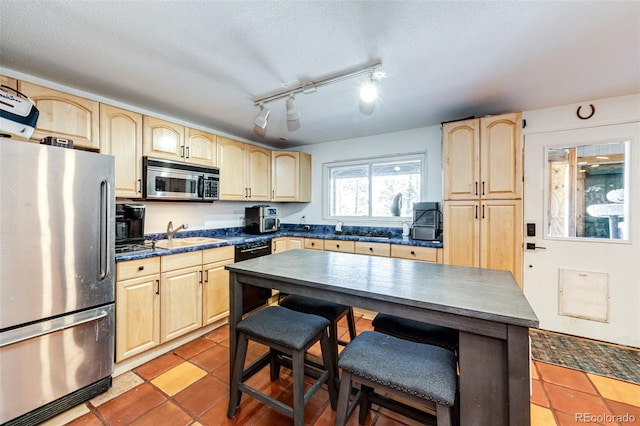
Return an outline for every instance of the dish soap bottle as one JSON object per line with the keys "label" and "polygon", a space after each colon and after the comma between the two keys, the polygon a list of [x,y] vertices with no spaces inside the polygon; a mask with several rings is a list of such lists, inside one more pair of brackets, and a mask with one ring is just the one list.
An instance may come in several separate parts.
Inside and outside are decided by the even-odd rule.
{"label": "dish soap bottle", "polygon": [[339,219],[335,227],[335,232],[342,232],[342,227],[343,223],[342,220]]}
{"label": "dish soap bottle", "polygon": [[406,221],[405,220],[402,224],[402,236],[404,237],[408,237],[410,234],[410,226],[408,222]]}

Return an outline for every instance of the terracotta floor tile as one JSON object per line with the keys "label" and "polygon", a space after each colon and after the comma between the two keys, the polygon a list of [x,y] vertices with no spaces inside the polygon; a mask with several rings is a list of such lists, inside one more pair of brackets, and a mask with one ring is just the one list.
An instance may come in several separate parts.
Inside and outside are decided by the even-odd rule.
{"label": "terracotta floor tile", "polygon": [[551,410],[541,407],[537,405],[531,404],[531,426],[557,426]]}
{"label": "terracotta floor tile", "polygon": [[171,401],[167,401],[149,412],[138,418],[135,422],[131,423],[131,426],[162,425],[182,426],[181,425],[186,426],[192,422],[192,417]]}
{"label": "terracotta floor tile", "polygon": [[266,410],[265,406],[253,398],[243,396],[240,404],[233,419],[227,419],[228,403],[228,397],[220,401],[204,414],[200,418],[200,422],[208,426],[230,425],[241,426],[250,424],[260,415],[263,410]]}
{"label": "terracotta floor tile", "polygon": [[156,358],[134,369],[134,372],[146,380],[150,380],[167,371],[185,361],[172,353],[167,353]]}
{"label": "terracotta floor tile", "polygon": [[229,383],[229,375],[230,375],[228,362],[216,368],[211,372],[215,377],[220,379],[221,380],[226,383]]}
{"label": "terracotta floor tile", "polygon": [[229,348],[220,345],[216,345],[189,359],[191,360],[189,361],[209,372],[211,372],[223,365],[227,366],[229,359]]}
{"label": "terracotta floor tile", "polygon": [[[330,405],[327,405],[324,410],[320,416],[316,421],[313,426],[335,426],[335,416],[336,412],[331,409]],[[358,413],[357,409],[350,418],[346,424],[346,426],[358,426]],[[369,426],[373,424],[371,414],[366,418],[365,426]]]}
{"label": "terracotta floor tile", "polygon": [[221,400],[228,397],[229,392],[229,388],[227,384],[216,378],[208,375],[199,380],[174,396],[174,400],[183,407],[186,411],[195,416],[198,417],[209,409]]}
{"label": "terracotta floor tile", "polygon": [[97,396],[90,400],[90,403],[95,407],[99,406],[112,399],[144,383],[144,380],[139,376],[131,371],[129,371],[113,378],[112,387],[106,392]]}
{"label": "terracotta floor tile", "polygon": [[531,360],[530,365],[531,378],[534,379],[539,379],[539,376],[535,361]]}
{"label": "terracotta floor tile", "polygon": [[206,375],[206,371],[188,362],[183,362],[183,363],[162,374],[151,381],[152,384],[156,386],[168,395],[173,396]]}
{"label": "terracotta floor tile", "polygon": [[[66,422],[56,423],[60,425],[63,424],[66,426],[102,426],[103,424],[101,420],[93,413],[89,413],[84,415],[70,422]],[[46,422],[41,425],[45,425],[48,423]]]}
{"label": "terracotta floor tile", "polygon": [[640,385],[629,383],[593,374],[588,374],[589,379],[591,380],[597,389],[604,398],[624,403],[633,406],[640,407]]}
{"label": "terracotta floor tile", "polygon": [[166,397],[154,387],[147,383],[145,383],[108,402],[97,408],[98,412],[108,423],[113,425],[120,424],[128,424],[165,401]]}
{"label": "terracotta floor tile", "polygon": [[229,327],[228,325],[224,325],[206,334],[204,337],[217,343],[219,343],[223,341],[224,340],[228,340],[229,331]]}
{"label": "terracotta floor tile", "polygon": [[173,352],[177,355],[187,360],[200,353],[216,345],[216,343],[208,339],[202,337],[194,340],[186,344],[175,349]]}
{"label": "terracotta floor tile", "polygon": [[550,401],[550,407],[561,412],[571,415],[579,413],[589,413],[612,414],[604,403],[603,399],[598,396],[557,385],[548,383],[544,383],[544,388]]}
{"label": "terracotta floor tile", "polygon": [[596,390],[584,372],[549,364],[538,362],[537,365],[539,376],[544,382],[551,383],[567,387],[584,392],[593,394],[597,394]]}
{"label": "terracotta floor tile", "polygon": [[[637,407],[610,400],[606,400],[606,402],[611,409],[615,415],[622,416],[627,415],[628,417],[633,416],[638,424],[640,424],[640,407]],[[628,420],[627,423],[631,423]]]}
{"label": "terracotta floor tile", "polygon": [[530,401],[535,404],[539,405],[543,407],[549,407],[549,402],[543,387],[542,383],[538,380],[532,380],[532,394],[530,398]]}

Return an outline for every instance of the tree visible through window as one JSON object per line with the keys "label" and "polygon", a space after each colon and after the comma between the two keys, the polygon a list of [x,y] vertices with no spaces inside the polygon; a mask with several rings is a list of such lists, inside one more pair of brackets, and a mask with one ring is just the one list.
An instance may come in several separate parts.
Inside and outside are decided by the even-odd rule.
{"label": "tree visible through window", "polygon": [[424,155],[413,155],[411,156],[356,161],[345,163],[336,163],[325,165],[325,171],[327,179],[328,201],[329,217],[377,217],[381,218],[398,216],[403,217],[412,217],[412,203],[420,201],[424,159]]}

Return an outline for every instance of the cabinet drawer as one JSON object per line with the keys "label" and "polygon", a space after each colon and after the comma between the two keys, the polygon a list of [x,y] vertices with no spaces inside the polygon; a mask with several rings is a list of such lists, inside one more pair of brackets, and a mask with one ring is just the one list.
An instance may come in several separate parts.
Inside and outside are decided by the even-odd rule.
{"label": "cabinet drawer", "polygon": [[351,253],[355,253],[355,241],[328,240],[324,240],[324,250],[329,251],[346,252]]}
{"label": "cabinet drawer", "polygon": [[391,247],[391,256],[394,257],[415,260],[437,263],[438,261],[438,255],[437,257],[438,250],[437,248],[427,247],[423,247],[400,245],[396,245],[394,243]]}
{"label": "cabinet drawer", "polygon": [[362,254],[372,255],[377,256],[381,256],[390,257],[390,244],[384,243],[363,242],[357,241],[355,244],[355,253]]}
{"label": "cabinet drawer", "polygon": [[160,272],[160,257],[154,257],[152,258],[140,259],[120,262],[116,264],[116,280],[120,281],[143,276],[157,274]]}
{"label": "cabinet drawer", "polygon": [[323,239],[305,238],[304,241],[304,248],[306,249],[323,250],[324,248]]}
{"label": "cabinet drawer", "polygon": [[203,264],[217,262],[230,259],[233,260],[235,255],[235,246],[224,246],[224,247],[209,249],[203,251],[202,256],[203,256],[202,261]]}
{"label": "cabinet drawer", "polygon": [[202,250],[190,252],[164,256],[161,259],[161,267],[163,273],[168,271],[200,265],[202,264]]}

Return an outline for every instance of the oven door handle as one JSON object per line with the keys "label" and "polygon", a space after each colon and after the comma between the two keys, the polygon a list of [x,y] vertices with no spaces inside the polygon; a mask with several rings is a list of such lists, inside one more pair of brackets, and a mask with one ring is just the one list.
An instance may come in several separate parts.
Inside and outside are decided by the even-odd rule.
{"label": "oven door handle", "polygon": [[248,249],[240,250],[240,253],[248,253],[257,252],[258,250],[265,249],[269,248],[269,246],[259,246],[261,247],[256,247]]}

